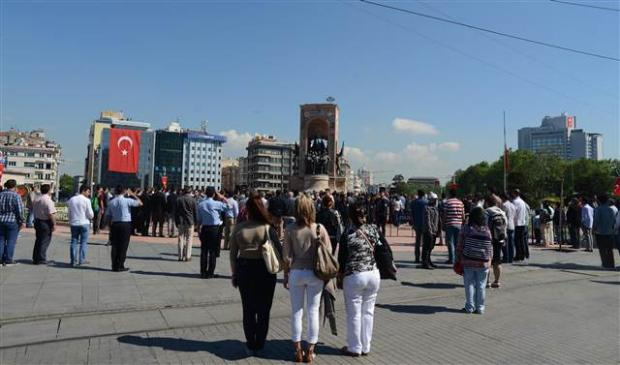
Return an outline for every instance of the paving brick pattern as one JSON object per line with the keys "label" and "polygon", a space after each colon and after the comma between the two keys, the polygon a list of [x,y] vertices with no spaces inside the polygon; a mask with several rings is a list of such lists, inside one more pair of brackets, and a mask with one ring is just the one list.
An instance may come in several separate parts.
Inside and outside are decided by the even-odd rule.
{"label": "paving brick pattern", "polygon": [[[286,363],[291,357],[288,293],[278,284],[267,347],[262,357],[247,357],[244,350],[239,294],[230,286],[226,252],[220,258],[218,270],[225,278],[204,280],[198,278],[198,259],[188,263],[176,262],[176,246],[163,243],[135,243],[130,246],[128,265],[132,269],[130,273],[109,272],[109,249],[97,236],[90,247],[88,268],[67,268],[68,246],[67,238],[58,234],[48,254],[57,263],[47,266],[31,266],[25,261],[14,267],[0,269],[0,364],[211,364],[228,363],[251,364]],[[410,252],[398,252],[399,282],[383,281],[376,311],[372,355],[354,360],[340,356],[337,349],[345,345],[344,311],[340,300],[338,318],[339,336],[332,336],[326,327],[321,331],[318,364],[582,364],[616,364],[620,362],[620,273],[600,270],[598,255],[581,252],[561,253],[550,250],[534,249],[529,265],[505,265],[504,288],[487,292],[487,311],[483,316],[459,313],[464,297],[461,279],[447,267],[430,271],[415,268]],[[20,238],[16,259],[30,257],[33,238],[27,231]],[[439,262],[445,261],[445,254],[440,251],[434,258]]]}

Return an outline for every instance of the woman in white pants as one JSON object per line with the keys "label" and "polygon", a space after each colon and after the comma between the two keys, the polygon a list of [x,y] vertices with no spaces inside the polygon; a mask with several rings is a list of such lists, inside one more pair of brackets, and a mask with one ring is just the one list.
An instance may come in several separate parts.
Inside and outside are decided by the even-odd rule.
{"label": "woman in white pants", "polygon": [[376,226],[365,224],[365,207],[360,202],[350,205],[349,216],[351,224],[341,238],[340,247],[338,256],[340,271],[338,280],[344,291],[345,305],[347,316],[347,346],[341,349],[344,355],[353,357],[366,356],[370,353],[373,327],[375,302],[380,285],[380,275],[373,256],[374,246],[381,245],[380,236]]}
{"label": "woman in white pants", "polygon": [[[322,244],[331,249],[331,244],[328,233],[324,227],[315,223],[315,207],[313,201],[305,195],[300,195],[296,202],[295,213],[296,223],[289,225],[284,236],[283,254],[285,263],[284,285],[290,292],[292,311],[291,317],[292,339],[295,350],[295,362],[311,363],[315,357],[315,346],[318,341],[319,329],[319,308],[321,296],[325,283],[314,274],[313,265],[316,248],[313,242],[319,237]],[[301,343],[304,296],[306,301],[308,335],[306,339],[308,346],[305,352],[302,348]],[[317,228],[320,234],[317,238]]]}

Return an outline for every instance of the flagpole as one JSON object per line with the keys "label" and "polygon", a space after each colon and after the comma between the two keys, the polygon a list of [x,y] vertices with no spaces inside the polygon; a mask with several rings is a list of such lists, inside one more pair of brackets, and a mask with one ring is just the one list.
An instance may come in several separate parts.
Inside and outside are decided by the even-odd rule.
{"label": "flagpole", "polygon": [[506,136],[506,114],[504,109],[503,114],[503,126],[504,148],[504,154],[503,163],[504,167],[503,176],[503,190],[505,194],[507,191],[507,157],[508,159]]}

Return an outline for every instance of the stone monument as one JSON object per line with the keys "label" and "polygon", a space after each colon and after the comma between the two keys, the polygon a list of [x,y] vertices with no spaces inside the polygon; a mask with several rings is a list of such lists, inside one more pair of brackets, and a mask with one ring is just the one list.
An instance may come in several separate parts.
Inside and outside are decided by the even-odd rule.
{"label": "stone monument", "polygon": [[319,191],[329,189],[333,191],[346,191],[346,174],[343,156],[344,143],[338,150],[339,114],[339,109],[337,105],[332,103],[322,103],[320,104],[305,104],[300,106],[300,137],[296,152],[298,160],[298,174],[295,178],[293,184],[294,188],[305,191]]}

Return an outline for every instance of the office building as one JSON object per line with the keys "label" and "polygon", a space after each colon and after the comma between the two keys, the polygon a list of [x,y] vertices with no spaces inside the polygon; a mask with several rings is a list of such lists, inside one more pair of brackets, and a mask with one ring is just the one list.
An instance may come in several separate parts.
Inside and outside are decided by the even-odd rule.
{"label": "office building", "polygon": [[247,149],[248,153],[247,162],[247,170],[248,188],[255,191],[263,193],[288,190],[291,176],[297,171],[297,160],[294,156],[295,152],[295,145],[288,143],[278,141],[272,136],[258,136],[249,142]]}
{"label": "office building", "polygon": [[223,136],[210,134],[205,131],[193,131],[189,130],[185,132],[183,155],[183,184],[201,189],[211,186],[221,190],[221,172],[222,146],[226,141],[226,137]]}
{"label": "office building", "polygon": [[241,169],[239,165],[239,159],[224,159],[221,164],[222,168],[222,188],[229,192],[235,192],[240,190]]}
{"label": "office building", "polygon": [[581,158],[594,159],[602,159],[602,143],[603,139],[601,134],[593,133],[587,133],[580,129],[576,129],[577,125],[577,118],[563,113],[560,116],[554,117],[545,116],[542,121],[540,127],[530,127],[518,129],[518,148],[528,150],[537,153],[542,153],[554,155],[566,159],[577,159]]}
{"label": "office building", "polygon": [[12,130],[0,132],[0,152],[6,159],[6,164],[3,173],[3,181],[13,178],[17,180],[20,185],[26,185],[30,187],[48,184],[52,186],[52,190],[58,192],[57,188],[59,179],[59,167],[61,160],[61,147],[53,141],[47,139],[43,130],[36,130],[27,132],[11,129]]}
{"label": "office building", "polygon": [[[100,145],[96,153],[97,158],[95,160],[97,163],[94,176],[99,178],[94,182],[111,188],[113,188],[118,185],[137,188],[145,188],[154,186],[153,168],[155,143],[155,132],[150,129],[150,124],[146,123],[130,122],[116,123],[109,128],[102,129]],[[109,171],[109,161],[110,147],[109,145],[111,129],[122,129],[137,130],[141,131],[140,138],[140,145],[138,161],[138,171],[135,173],[129,173]]]}
{"label": "office building", "polygon": [[583,158],[597,160],[603,160],[603,138],[602,134],[596,133],[588,133],[580,129],[571,131],[570,144],[571,142],[571,159],[576,159]]}
{"label": "office building", "polygon": [[165,129],[155,131],[155,142],[154,165],[153,173],[154,177],[153,181],[154,185],[161,186],[172,187],[176,189],[182,188],[184,184],[183,171],[183,161],[185,134],[178,122],[173,122]]}

